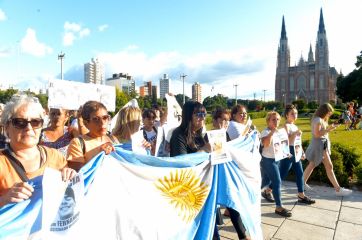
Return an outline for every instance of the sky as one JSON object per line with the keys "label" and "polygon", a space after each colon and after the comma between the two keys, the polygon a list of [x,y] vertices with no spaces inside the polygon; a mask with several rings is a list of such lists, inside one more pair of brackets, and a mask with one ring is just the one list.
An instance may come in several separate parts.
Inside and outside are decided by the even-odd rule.
{"label": "sky", "polygon": [[274,91],[277,51],[281,32],[282,18],[284,16],[291,57],[291,65],[297,63],[301,56],[307,59],[310,43],[314,52],[319,21],[320,9],[322,9],[329,47],[329,61],[331,66],[346,75],[355,69],[356,58],[362,50],[362,35],[359,18],[362,0],[305,0],[301,1],[279,0],[224,0],[184,0],[180,1],[166,0],[117,0],[88,1],[82,0],[64,0],[60,1],[38,0],[0,0],[0,88],[10,87],[36,90],[46,88],[49,79],[60,78],[60,64],[57,54],[64,53],[63,66],[64,79],[74,81],[84,82],[84,64],[97,57],[104,65],[106,78],[112,77],[112,73],[126,73],[134,77],[137,88],[145,81],[152,81],[154,85],[159,85],[159,79],[166,73],[172,80],[171,93],[182,93],[182,82],[180,75],[185,74],[185,94],[191,97],[191,85],[195,82],[202,83],[202,98],[220,94],[233,98],[251,99],[256,98],[270,100],[274,100]]}

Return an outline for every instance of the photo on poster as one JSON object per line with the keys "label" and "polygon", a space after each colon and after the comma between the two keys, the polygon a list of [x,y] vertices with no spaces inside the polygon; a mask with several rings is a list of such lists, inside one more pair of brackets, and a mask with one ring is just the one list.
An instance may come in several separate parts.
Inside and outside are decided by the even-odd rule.
{"label": "photo on poster", "polygon": [[219,130],[215,130],[207,131],[207,135],[210,143],[212,152],[211,153],[211,164],[214,164],[212,165],[228,162],[232,160],[230,155],[226,148],[226,133],[225,129],[217,129]]}
{"label": "photo on poster", "polygon": [[288,137],[287,133],[285,129],[278,129],[278,130],[273,136],[273,146],[275,158],[276,161],[283,160],[281,159],[287,158],[291,156],[290,153]]}
{"label": "photo on poster", "polygon": [[61,202],[56,216],[51,225],[50,230],[52,232],[56,232],[60,233],[65,232],[68,230],[78,221],[80,213],[79,208],[81,202],[83,198],[84,190],[83,184],[82,175],[77,175],[71,180],[65,190],[63,198]]}
{"label": "photo on poster", "polygon": [[297,162],[301,160],[303,153],[302,144],[301,135],[298,136],[297,135],[294,141],[294,145],[295,161]]}

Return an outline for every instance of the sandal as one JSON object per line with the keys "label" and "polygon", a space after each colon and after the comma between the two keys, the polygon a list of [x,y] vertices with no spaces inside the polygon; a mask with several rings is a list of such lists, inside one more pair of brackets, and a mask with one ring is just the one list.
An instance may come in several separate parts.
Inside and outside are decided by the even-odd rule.
{"label": "sandal", "polygon": [[281,211],[275,210],[275,213],[281,216],[286,217],[291,217],[292,215],[292,213],[288,210],[284,208],[283,207]]}
{"label": "sandal", "polygon": [[264,190],[261,195],[265,198],[263,199],[265,199],[269,202],[275,202],[275,201],[271,193],[272,192],[266,192],[268,191]]}
{"label": "sandal", "polygon": [[314,200],[307,196],[304,196],[303,198],[299,196],[298,197],[298,202],[301,203],[302,203],[310,205],[315,203],[315,200]]}

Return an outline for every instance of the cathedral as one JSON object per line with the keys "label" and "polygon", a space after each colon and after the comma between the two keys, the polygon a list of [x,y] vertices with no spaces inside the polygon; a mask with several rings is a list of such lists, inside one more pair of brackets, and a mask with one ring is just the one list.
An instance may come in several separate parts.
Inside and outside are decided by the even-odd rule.
{"label": "cathedral", "polygon": [[315,49],[315,54],[313,54],[312,46],[310,45],[307,61],[302,55],[297,65],[293,66],[290,65],[290,50],[288,44],[288,40],[285,26],[284,15],[282,21],[282,27],[280,40],[278,48],[276,73],[275,88],[275,100],[283,103],[284,105],[290,103],[295,100],[302,99],[307,103],[315,100],[319,104],[327,102],[336,102],[336,82],[338,74],[335,68],[329,66],[329,53],[327,37],[323,17],[322,9],[321,8],[320,13],[319,25]]}

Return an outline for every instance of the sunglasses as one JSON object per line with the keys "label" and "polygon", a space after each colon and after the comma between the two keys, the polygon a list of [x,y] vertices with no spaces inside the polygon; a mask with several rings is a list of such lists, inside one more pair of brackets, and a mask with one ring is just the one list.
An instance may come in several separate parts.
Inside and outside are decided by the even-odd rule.
{"label": "sunglasses", "polygon": [[36,118],[29,120],[22,118],[14,118],[10,120],[12,125],[16,128],[19,129],[24,129],[28,126],[29,122],[33,129],[37,129],[42,127],[44,122],[44,120],[40,118]]}
{"label": "sunglasses", "polygon": [[195,113],[196,117],[199,118],[205,118],[206,117],[206,113],[204,112],[199,112]]}
{"label": "sunglasses", "polygon": [[92,121],[96,123],[100,123],[104,121],[105,121],[105,122],[110,120],[111,119],[110,115],[104,115],[102,116],[96,116],[91,118],[90,121]]}

